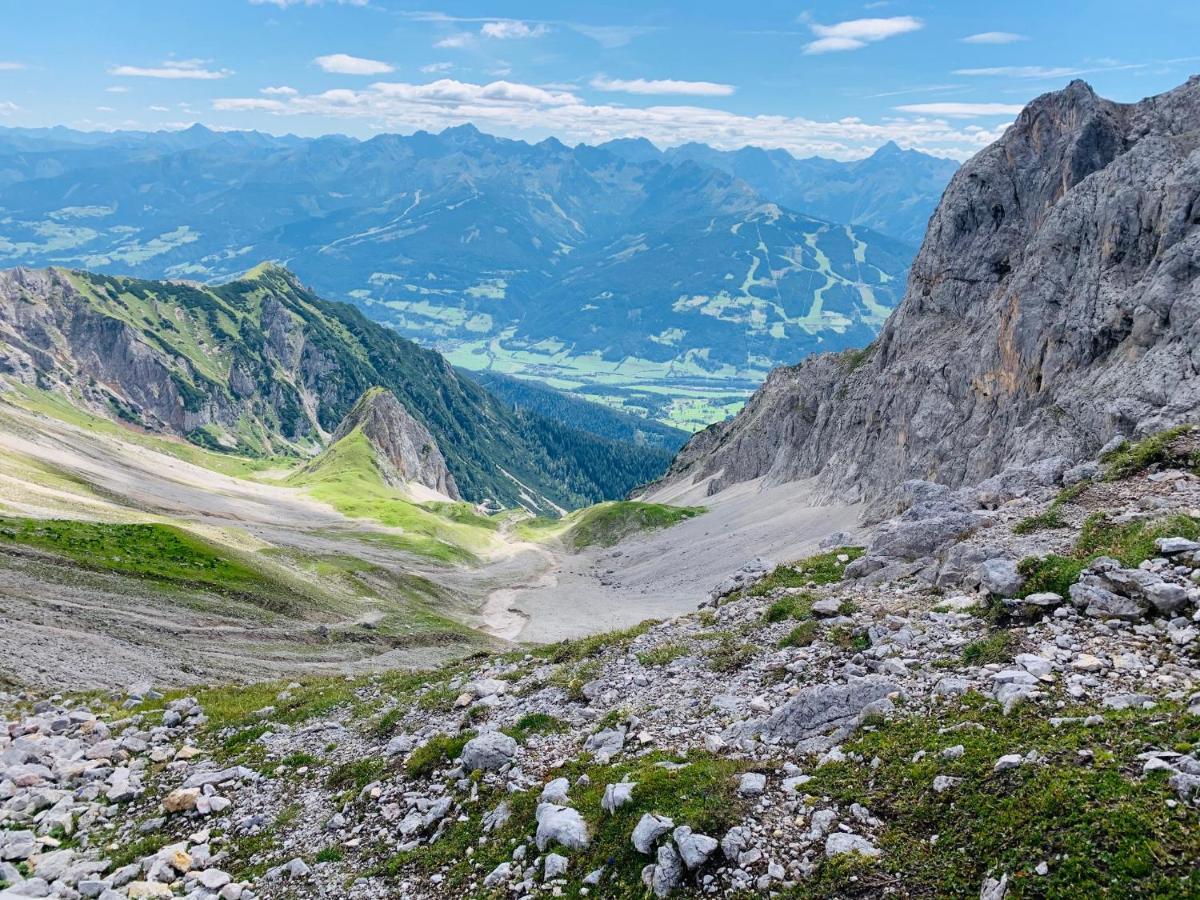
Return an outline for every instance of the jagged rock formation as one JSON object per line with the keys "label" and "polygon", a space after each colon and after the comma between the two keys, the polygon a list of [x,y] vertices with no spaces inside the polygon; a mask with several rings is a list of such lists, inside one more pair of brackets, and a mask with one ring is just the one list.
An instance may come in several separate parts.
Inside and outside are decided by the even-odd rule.
{"label": "jagged rock formation", "polygon": [[387,483],[396,486],[417,482],[456,500],[460,498],[456,483],[434,438],[428,430],[408,412],[392,392],[382,388],[373,388],[362,397],[335,431],[332,440],[334,444],[358,430],[369,442],[375,451],[375,460],[381,475]]}
{"label": "jagged rock formation", "polygon": [[1055,456],[1087,459],[1115,435],[1134,436],[1200,417],[1200,77],[1172,91],[1128,106],[1101,99],[1081,80],[1032,102],[1000,140],[976,156],[955,175],[933,219],[910,277],[905,299],[867,351],[822,355],[774,372],[740,415],[695,436],[674,462],[667,480],[710,480],[709,492],[759,476],[774,484],[818,474],[825,493],[878,502],[907,479],[919,478],[956,486],[980,482],[1005,468]]}

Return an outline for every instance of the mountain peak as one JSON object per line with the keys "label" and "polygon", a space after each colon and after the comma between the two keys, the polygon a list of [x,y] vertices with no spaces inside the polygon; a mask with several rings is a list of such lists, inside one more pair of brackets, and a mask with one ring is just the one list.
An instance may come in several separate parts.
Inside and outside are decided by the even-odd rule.
{"label": "mountain peak", "polygon": [[372,452],[374,465],[380,477],[389,485],[403,487],[416,483],[456,501],[460,498],[456,483],[434,438],[425,426],[413,417],[391,390],[377,386],[367,390],[341,422],[332,437],[330,446],[310,467],[314,472],[326,464],[321,457],[348,453],[348,445],[364,439]]}

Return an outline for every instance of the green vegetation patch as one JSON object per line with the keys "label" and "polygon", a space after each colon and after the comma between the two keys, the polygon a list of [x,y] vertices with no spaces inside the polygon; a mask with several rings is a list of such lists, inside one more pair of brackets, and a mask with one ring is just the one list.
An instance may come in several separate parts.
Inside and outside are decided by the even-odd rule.
{"label": "green vegetation patch", "polygon": [[[81,567],[183,586],[195,586],[251,598],[260,603],[270,602],[267,595],[290,594],[259,571],[200,538],[178,527],[158,523],[136,524],[119,524],[70,520],[46,520],[0,516],[0,543],[29,547],[67,558]],[[283,605],[279,599],[271,605]]]}
{"label": "green vegetation patch", "polygon": [[[860,802],[886,824],[878,842],[883,855],[869,866],[845,868],[823,860],[816,874],[789,897],[873,896],[888,886],[903,885],[904,895],[926,897],[976,896],[985,875],[1010,874],[1010,896],[1083,897],[1194,897],[1200,894],[1200,834],[1192,808],[1167,805],[1174,797],[1162,772],[1143,777],[1137,755],[1150,748],[1195,747],[1200,738],[1200,718],[1168,705],[1147,711],[1107,712],[1102,725],[1084,726],[1081,719],[1093,709],[1063,710],[1060,715],[1080,719],[1053,727],[1037,706],[1021,706],[1005,717],[996,703],[969,694],[963,705],[899,721],[863,734],[845,747],[846,753],[881,761],[869,774],[863,764],[850,761],[821,767],[804,789],[843,805]],[[1002,755],[1038,751],[1039,761],[997,774],[992,769]],[[942,794],[931,789],[937,774],[963,779]],[[942,760],[940,751],[955,744],[965,747],[962,757]],[[1044,877],[1032,871],[1043,860],[1050,868]],[[1078,751],[1091,751],[1095,758],[1081,764]]]}
{"label": "green vegetation patch", "polygon": [[701,515],[706,510],[701,507],[677,507],[659,504],[630,501],[616,501],[587,508],[572,517],[572,523],[563,536],[568,546],[577,551],[590,547],[611,547],[625,538],[637,533],[668,528],[682,521]]}
{"label": "green vegetation patch", "polygon": [[804,592],[799,594],[788,594],[774,601],[764,613],[764,621],[771,623],[777,623],[788,619],[805,620],[811,616],[812,603],[816,600],[812,594]]}
{"label": "green vegetation patch", "polygon": [[531,736],[541,734],[564,733],[570,730],[570,725],[564,721],[550,714],[537,712],[524,715],[512,726],[502,730],[520,743],[524,743]]}
{"label": "green vegetation patch", "polygon": [[374,448],[361,430],[356,429],[328,448],[317,458],[289,475],[286,484],[306,488],[313,497],[329,504],[348,517],[370,519],[389,527],[402,529],[403,534],[387,536],[398,549],[449,563],[473,562],[490,541],[496,525],[484,517],[466,513],[459,504],[451,504],[448,516],[445,503],[429,509],[411,501],[386,484],[379,469]]}
{"label": "green vegetation patch", "polygon": [[781,648],[809,646],[815,640],[817,629],[817,623],[813,620],[808,620],[796,626],[786,635],[780,641],[778,645]]}
{"label": "green vegetation patch", "polygon": [[1200,472],[1200,428],[1194,425],[1181,425],[1157,433],[1134,443],[1127,443],[1102,457],[1102,461],[1106,464],[1104,479],[1112,481],[1131,477],[1153,468],[1178,467]]}
{"label": "green vegetation patch", "polygon": [[448,764],[460,756],[467,742],[475,736],[475,732],[467,730],[453,736],[442,734],[437,734],[424,744],[411,752],[404,765],[405,771],[410,778],[427,777],[440,767]]}
{"label": "green vegetation patch", "polygon": [[585,660],[590,659],[609,649],[622,649],[627,647],[635,640],[646,633],[654,626],[660,624],[660,620],[646,620],[631,628],[594,635],[574,640],[569,640],[533,648],[530,652],[535,656],[559,663]]}
{"label": "green vegetation patch", "polygon": [[668,643],[637,653],[637,658],[641,665],[648,667],[663,666],[685,655],[689,652],[687,647],[680,643]]}
{"label": "green vegetation patch", "polygon": [[845,567],[863,555],[864,547],[844,547],[831,550],[788,565],[777,566],[771,573],[743,592],[750,596],[763,596],[781,588],[799,588],[837,583],[844,578]]}
{"label": "green vegetation patch", "polygon": [[1185,514],[1177,514],[1160,520],[1114,524],[1098,512],[1086,520],[1074,547],[1068,556],[1053,554],[1042,557],[1027,557],[1018,563],[1018,570],[1025,580],[1021,595],[1051,591],[1067,597],[1070,586],[1077,581],[1082,571],[1095,559],[1102,556],[1115,558],[1127,567],[1134,567],[1156,555],[1155,540],[1162,537],[1180,536],[1195,540],[1200,537],[1200,520]]}

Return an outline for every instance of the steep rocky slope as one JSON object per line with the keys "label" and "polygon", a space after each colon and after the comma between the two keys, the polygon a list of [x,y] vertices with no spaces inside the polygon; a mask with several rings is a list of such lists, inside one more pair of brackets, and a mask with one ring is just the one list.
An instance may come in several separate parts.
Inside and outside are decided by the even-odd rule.
{"label": "steep rocky slope", "polygon": [[188,689],[162,695],[146,685],[82,695],[0,695],[0,882],[0,900],[30,897],[330,898],[711,897],[1194,897],[1200,889],[1200,664],[1200,481],[1194,444],[1183,441],[1188,467],[1154,443],[1109,460],[1098,479],[1064,497],[1042,487],[989,513],[966,544],[1040,554],[1010,580],[942,591],[909,576],[876,584],[845,578],[862,550],[831,534],[823,554],[787,566],[757,560],[717,589],[696,613],[573,642],[482,655],[433,670]]}
{"label": "steep rocky slope", "polygon": [[524,505],[544,514],[618,496],[662,470],[662,454],[584,434],[532,413],[513,409],[455,370],[443,358],[370,321],[351,307],[321,300],[285,269],[265,264],[233,282],[207,287],[115,277],[71,270],[12,270],[0,273],[0,376],[29,388],[51,390],[95,414],[125,421],[134,427],[180,436],[207,448],[257,456],[312,454],[329,443],[331,435],[367,390],[379,386],[391,391],[410,417],[431,435],[461,495],[476,502],[489,497],[509,506]]}
{"label": "steep rocky slope", "polygon": [[1200,78],[1169,92],[1128,106],[1103,100],[1081,81],[1032,101],[1002,138],[965,165],[954,177],[932,221],[901,304],[867,350],[811,358],[795,367],[775,370],[740,415],[697,436],[679,455],[667,480],[710,480],[709,490],[760,477],[774,483],[819,474],[823,491],[878,502],[906,479],[921,478],[956,486],[981,481],[1006,467],[1061,455],[1075,461],[1092,455],[1114,436],[1136,436],[1200,414]]}

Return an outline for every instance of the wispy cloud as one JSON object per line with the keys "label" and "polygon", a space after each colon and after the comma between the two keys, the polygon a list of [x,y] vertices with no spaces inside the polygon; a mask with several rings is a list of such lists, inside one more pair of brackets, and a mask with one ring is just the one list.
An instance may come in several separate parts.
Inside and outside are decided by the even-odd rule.
{"label": "wispy cloud", "polygon": [[149,111],[164,113],[166,112],[170,112],[170,108],[168,107],[157,105],[152,105],[148,107]]}
{"label": "wispy cloud", "polygon": [[864,95],[868,98],[873,99],[924,93],[941,93],[966,90],[966,85],[947,83],[949,84],[922,85]]}
{"label": "wispy cloud", "polygon": [[420,66],[420,72],[427,74],[431,74],[445,72],[454,68],[454,63],[448,62],[439,62]]}
{"label": "wispy cloud", "polygon": [[525,22],[517,20],[486,21],[480,28],[480,32],[484,37],[503,40],[535,38],[545,35],[550,29],[544,24],[538,24],[530,25]]}
{"label": "wispy cloud", "polygon": [[574,22],[562,22],[563,26],[591,39],[605,48],[612,49],[625,46],[636,38],[657,31],[656,27],[644,26],[607,25],[600,26]]}
{"label": "wispy cloud", "polygon": [[327,73],[355,75],[376,75],[389,73],[394,71],[394,67],[386,62],[367,58],[357,57],[347,54],[340,53],[316,57],[313,62]]}
{"label": "wispy cloud", "polygon": [[648,80],[639,78],[631,80],[611,79],[603,75],[598,75],[589,81],[592,87],[602,91],[649,95],[655,95],[728,96],[733,94],[736,90],[733,85],[703,81],[686,81],[669,79],[661,80]]}
{"label": "wispy cloud", "polygon": [[268,86],[260,89],[260,93],[271,96],[294,96],[299,94],[298,90],[289,86]]}
{"label": "wispy cloud", "polygon": [[117,66],[109,70],[109,74],[122,77],[141,77],[174,80],[215,80],[227,77],[233,72],[227,69],[214,70],[206,67],[209,61],[193,59],[191,60],[168,60],[155,67],[145,67],[125,65]]}
{"label": "wispy cloud", "polygon": [[105,91],[109,93],[120,94],[128,93],[132,90],[128,86],[122,85],[113,85],[105,88]]}
{"label": "wispy cloud", "polygon": [[20,107],[10,101],[0,101],[0,116],[7,116],[19,111]]}
{"label": "wispy cloud", "polygon": [[1056,79],[1100,72],[1130,70],[1146,68],[1146,63],[1136,63],[1122,64],[1114,60],[1106,60],[1097,65],[1077,67],[1055,66],[1006,66],[957,69],[952,73],[957,75],[983,77],[1007,77],[1027,79]]}
{"label": "wispy cloud", "polygon": [[304,6],[311,7],[324,5],[325,1],[347,6],[364,7],[368,5],[369,0],[250,0],[251,5],[269,5],[283,9],[296,6]]}
{"label": "wispy cloud", "polygon": [[434,48],[453,49],[460,49],[469,46],[474,40],[473,35],[464,32],[460,32],[443,37],[434,43]]}
{"label": "wispy cloud", "polygon": [[575,91],[502,81],[478,84],[443,78],[429,83],[377,82],[359,90],[338,89],[286,98],[232,97],[214,101],[214,108],[223,112],[263,112],[283,116],[310,116],[325,120],[343,119],[363,122],[372,130],[411,131],[421,129],[433,131],[468,122],[499,132],[539,138],[551,133],[568,142],[582,141],[597,143],[620,137],[643,136],[663,147],[691,141],[703,141],[727,150],[749,145],[786,149],[801,156],[820,155],[844,159],[862,158],[887,141],[962,160],[998,137],[1007,123],[984,127],[974,124],[955,125],[950,117],[894,115],[876,123],[852,117],[829,121],[778,115],[754,115],[683,104],[642,107],[584,101]]}
{"label": "wispy cloud", "polygon": [[28,67],[23,63],[15,61],[8,61],[0,60],[0,71],[16,71],[24,69]]}
{"label": "wispy cloud", "polygon": [[809,23],[809,27],[817,39],[805,45],[803,52],[809,55],[860,49],[871,43],[919,30],[925,26],[920,19],[910,16],[897,16],[885,18],[867,18],[845,21],[831,25],[825,25],[814,22]]}
{"label": "wispy cloud", "polygon": [[1028,40],[1027,36],[1018,33],[999,31],[990,31],[968,35],[960,40],[964,43],[972,44],[1003,45]]}
{"label": "wispy cloud", "polygon": [[954,118],[973,118],[991,116],[1012,116],[1020,113],[1023,108],[1022,104],[953,102],[934,102],[930,103],[900,105],[895,107],[898,111],[922,115],[944,116]]}
{"label": "wispy cloud", "polygon": [[[537,33],[523,36],[538,36],[545,33],[551,27],[567,29],[585,36],[606,48],[618,48],[628,44],[637,37],[660,30],[654,26],[613,24],[599,25],[568,20],[522,20],[522,24]],[[410,11],[399,13],[412,20],[452,25],[475,24],[486,25],[511,21],[479,16],[458,16],[436,11]],[[465,46],[466,42],[450,44],[444,38],[434,46],[455,47]],[[462,39],[457,35],[450,35],[451,39]]]}

